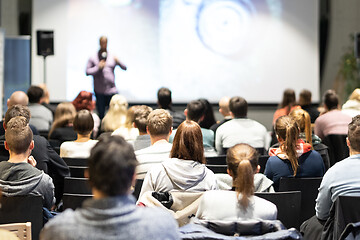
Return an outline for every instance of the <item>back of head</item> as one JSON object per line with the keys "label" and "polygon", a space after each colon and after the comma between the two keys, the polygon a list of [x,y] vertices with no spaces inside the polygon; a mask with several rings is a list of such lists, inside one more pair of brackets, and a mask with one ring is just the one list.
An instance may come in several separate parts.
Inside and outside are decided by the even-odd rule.
{"label": "back of head", "polygon": [[172,100],[171,93],[170,89],[163,87],[159,89],[157,95],[158,100],[158,104],[161,108],[166,109],[170,109],[171,107]]}
{"label": "back of head", "polygon": [[197,122],[204,116],[205,112],[205,106],[201,101],[197,100],[193,100],[187,104],[187,120],[191,120]]}
{"label": "back of head", "polygon": [[125,97],[121,95],[117,94],[116,94],[114,95],[113,95],[110,102],[109,109],[102,121],[102,130],[107,131],[113,131],[125,125],[126,119],[126,118],[128,103]]}
{"label": "back of head", "polygon": [[44,93],[43,89],[37,86],[31,86],[27,91],[27,93],[29,100],[30,103],[40,103],[41,98],[43,97]]}
{"label": "back of head", "polygon": [[306,142],[312,145],[312,137],[311,120],[310,116],[307,111],[306,111],[302,109],[295,109],[289,113],[289,116],[296,121],[297,124],[300,129],[300,132],[304,132],[306,137]]}
{"label": "back of head", "polygon": [[76,115],[74,119],[73,124],[74,131],[81,135],[87,135],[91,133],[94,127],[94,121],[92,115],[89,111],[84,109],[85,110],[80,110]]}
{"label": "back of head", "polygon": [[25,118],[27,121],[28,124],[31,116],[29,108],[27,106],[19,105],[14,105],[10,107],[5,114],[5,119],[4,121],[5,125],[13,118],[19,116],[25,117]]}
{"label": "back of head", "polygon": [[103,139],[98,142],[91,151],[88,161],[89,171],[89,181],[92,186],[107,196],[115,196],[128,194],[130,188],[137,163],[136,157],[132,146],[125,141],[121,136],[111,136]]}
{"label": "back of head", "polygon": [[180,124],[176,131],[175,137],[174,137],[172,149],[170,155],[171,158],[175,158],[187,160],[192,160],[196,161],[200,163],[205,163],[204,151],[203,144],[202,134],[200,126],[196,122],[189,120],[187,120]]}
{"label": "back of head", "polygon": [[131,125],[134,123],[135,119],[135,112],[136,108],[140,105],[135,105],[131,107],[127,110],[125,125],[125,127],[130,128],[134,127]]}
{"label": "back of head", "polygon": [[79,111],[83,109],[86,109],[90,111],[94,110],[95,108],[95,101],[93,100],[93,96],[91,92],[83,91],[81,91],[78,95],[73,101],[72,103],[78,112]]}
{"label": "back of head", "polygon": [[356,88],[349,97],[349,100],[353,100],[360,101],[360,89],[358,88]]}
{"label": "back of head", "polygon": [[203,98],[199,99],[204,105],[205,106],[204,117],[202,121],[200,122],[200,126],[203,128],[210,129],[211,126],[216,123],[216,122],[212,106],[208,100]]}
{"label": "back of head", "polygon": [[56,107],[54,121],[51,128],[49,132],[49,136],[51,136],[51,135],[55,129],[62,127],[64,127],[72,123],[76,115],[76,110],[74,106],[71,102],[65,102],[58,104],[57,109]]}
{"label": "back of head", "polygon": [[305,89],[301,91],[299,97],[299,105],[302,106],[310,105],[311,103],[312,94],[310,94],[312,93],[308,90]]}
{"label": "back of head", "polygon": [[7,129],[5,132],[5,139],[10,151],[15,152],[13,153],[19,154],[26,153],[33,139],[33,134],[28,124],[28,122],[26,118],[21,116],[17,116],[10,119],[10,120],[7,124]]}
{"label": "back of head", "polygon": [[323,97],[323,101],[327,109],[330,110],[336,109],[338,108],[339,100],[338,96],[334,90],[328,90],[324,93]]}
{"label": "back of head", "polygon": [[355,151],[360,153],[360,115],[354,116],[351,122],[348,127],[348,139],[350,143],[350,146],[351,150]]}
{"label": "back of head", "polygon": [[144,105],[140,105],[135,109],[134,116],[134,122],[136,126],[139,130],[139,132],[144,133],[146,133],[147,120],[150,113],[151,113],[152,109],[151,107]]}
{"label": "back of head", "polygon": [[296,153],[298,139],[299,135],[299,128],[295,120],[293,119],[289,116],[285,115],[280,117],[276,120],[275,127],[275,131],[279,139],[283,143],[281,143],[280,147],[286,154],[291,164],[294,173],[294,177],[296,175],[298,166],[299,166],[297,158],[297,151]]}
{"label": "back of head", "polygon": [[170,132],[172,127],[172,117],[169,112],[163,109],[156,109],[150,113],[147,120],[147,124],[149,132],[151,136],[165,136],[169,135]]}
{"label": "back of head", "polygon": [[20,105],[27,106],[29,102],[29,99],[26,93],[22,91],[15,91],[10,97],[7,102],[7,105],[9,109],[11,106],[19,104]]}
{"label": "back of head", "polygon": [[238,144],[230,148],[227,152],[227,157],[226,157],[228,168],[233,178],[233,183],[235,186],[237,193],[242,193],[242,198],[240,199],[240,203],[243,207],[247,207],[249,202],[249,198],[254,194],[254,175],[256,172],[258,164],[258,158],[259,154],[254,148],[247,144]]}
{"label": "back of head", "polygon": [[295,105],[296,101],[295,91],[292,89],[286,89],[283,94],[283,97],[282,102],[280,106],[280,108],[283,108],[288,107],[290,112],[291,107]]}
{"label": "back of head", "polygon": [[227,116],[230,114],[230,107],[229,109],[230,98],[226,96],[227,97],[222,97],[219,102],[219,108],[222,114],[222,115]]}
{"label": "back of head", "polygon": [[112,111],[117,112],[121,112],[125,114],[126,114],[127,109],[128,107],[128,103],[125,97],[121,95],[117,94],[113,95],[110,101],[109,108],[110,113]]}
{"label": "back of head", "polygon": [[231,98],[229,104],[230,111],[232,112],[235,118],[243,118],[247,116],[248,106],[247,102],[244,98],[237,96]]}

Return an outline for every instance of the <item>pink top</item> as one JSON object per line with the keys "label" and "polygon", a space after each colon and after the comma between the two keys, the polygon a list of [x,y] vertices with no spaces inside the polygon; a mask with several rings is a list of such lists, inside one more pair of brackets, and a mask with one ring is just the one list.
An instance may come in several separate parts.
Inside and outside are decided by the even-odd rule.
{"label": "pink top", "polygon": [[286,115],[293,110],[297,109],[301,109],[301,107],[297,105],[295,106],[293,106],[288,113],[287,110],[288,108],[286,107],[276,110],[275,114],[274,112],[273,121],[273,126],[274,126],[277,119],[282,116]]}
{"label": "pink top", "polygon": [[316,119],[315,123],[315,127],[314,130],[316,135],[323,139],[324,139],[324,137],[330,134],[347,134],[348,130],[348,124],[352,121],[352,117],[348,115],[343,113],[339,110],[332,110],[320,116]]}

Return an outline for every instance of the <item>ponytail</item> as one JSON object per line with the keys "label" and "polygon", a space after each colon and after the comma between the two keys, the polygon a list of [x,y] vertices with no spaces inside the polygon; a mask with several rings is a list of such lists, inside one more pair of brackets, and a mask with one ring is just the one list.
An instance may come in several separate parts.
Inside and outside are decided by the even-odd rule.
{"label": "ponytail", "polygon": [[240,205],[244,208],[247,208],[249,204],[249,199],[254,193],[254,171],[249,160],[242,160],[238,165],[237,172],[237,176],[234,182],[237,195],[238,199],[241,192],[242,198],[238,200]]}
{"label": "ponytail", "polygon": [[310,116],[309,114],[305,112],[303,115],[304,117],[305,124],[305,128],[304,130],[306,138],[306,142],[310,144],[311,145],[311,149],[313,149],[312,136],[311,121]]}
{"label": "ponytail", "polygon": [[286,126],[286,138],[284,142],[284,150],[286,153],[290,162],[294,173],[293,175],[296,176],[297,172],[297,169],[299,165],[298,162],[296,148],[297,150],[297,144],[299,131],[296,124],[292,125],[290,125],[290,124]]}

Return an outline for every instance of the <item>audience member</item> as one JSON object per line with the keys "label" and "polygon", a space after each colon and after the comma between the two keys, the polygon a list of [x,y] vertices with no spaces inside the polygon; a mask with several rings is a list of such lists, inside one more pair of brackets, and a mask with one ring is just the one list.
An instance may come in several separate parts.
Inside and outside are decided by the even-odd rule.
{"label": "audience member", "polygon": [[282,102],[280,104],[278,108],[274,114],[273,119],[273,126],[274,126],[277,119],[278,118],[285,115],[288,115],[292,110],[300,108],[300,106],[296,105],[296,98],[294,90],[290,89],[286,89],[283,94]]}
{"label": "audience member", "polygon": [[121,95],[117,94],[116,94],[114,95],[113,95],[110,101],[109,109],[102,120],[101,125],[101,130],[105,132],[112,132],[121,127],[125,124],[128,105],[126,98]]}
{"label": "audience member", "polygon": [[318,111],[317,107],[312,105],[312,95],[310,91],[305,89],[301,91],[299,97],[299,104],[303,110],[307,111],[310,116],[311,120],[311,123],[314,123],[316,119],[319,115],[319,111]]}
{"label": "audience member", "polygon": [[41,104],[41,98],[43,97],[44,91],[39,87],[35,86],[31,86],[28,90],[27,93],[29,100],[29,107],[31,114],[30,124],[34,125],[38,131],[49,131],[51,125],[53,121],[53,117],[52,113],[49,109],[42,105]]}
{"label": "audience member", "polygon": [[274,188],[277,192],[279,185],[279,181],[281,177],[321,177],[324,175],[325,169],[323,161],[319,153],[311,150],[311,145],[298,138],[300,129],[295,120],[288,116],[283,116],[276,119],[275,130],[280,146],[279,148],[273,148],[268,151],[270,156],[266,164],[265,171],[265,175],[274,182]]}
{"label": "audience member", "polygon": [[[64,178],[70,176],[69,168],[62,158],[58,155],[50,145],[48,141],[43,137],[39,135],[33,135],[34,147],[32,151],[32,155],[35,159],[37,163],[35,167],[41,170],[50,175],[53,180],[55,186],[55,190],[56,204],[58,204],[62,198],[64,182]],[[19,116],[25,117],[25,118],[29,123],[30,117],[30,112],[27,106],[18,105],[14,105],[8,109],[5,115],[4,126],[5,130],[8,122],[13,118]],[[1,152],[1,160],[7,160],[9,157],[8,153]],[[0,149],[4,148],[4,143],[5,137],[3,134],[0,138],[0,146],[2,146]]]}
{"label": "audience member", "polygon": [[49,139],[58,141],[60,146],[62,142],[67,141],[71,141],[76,139],[77,135],[73,128],[73,122],[76,114],[76,110],[74,106],[71,102],[63,102],[58,105],[56,109],[54,121],[52,126],[49,132]]}
{"label": "audience member", "polygon": [[[205,110],[205,106],[201,101],[197,100],[194,100],[187,104],[187,107],[184,112],[185,115],[187,120],[191,120],[199,124],[202,120],[204,118]],[[216,155],[215,151],[214,150],[214,133],[213,131],[209,129],[201,128],[202,135],[203,141],[203,145],[206,156],[215,155]],[[177,130],[174,130],[170,137],[169,142],[173,142]]]}
{"label": "audience member", "polygon": [[76,115],[74,119],[73,126],[74,130],[77,134],[77,139],[74,141],[67,141],[62,143],[60,147],[60,157],[65,158],[63,157],[72,158],[88,158],[90,155],[90,150],[94,147],[98,140],[91,140],[90,136],[93,130],[94,122],[92,115],[89,111],[84,109],[79,111]]}
{"label": "audience member", "polygon": [[72,103],[77,111],[79,111],[85,109],[89,111],[90,111],[94,121],[94,126],[92,134],[94,139],[98,136],[99,129],[101,121],[98,115],[92,111],[95,109],[95,102],[93,99],[93,94],[90,92],[85,91],[81,91],[78,95],[73,101]]}
{"label": "audience member", "polygon": [[137,136],[134,142],[132,142],[135,151],[151,146],[151,141],[150,136],[147,132],[147,121],[148,117],[152,110],[152,108],[145,105],[141,105],[136,108],[135,107],[134,116],[134,125],[139,131],[139,136]]}
{"label": "audience member", "polygon": [[183,112],[178,112],[173,110],[172,107],[172,94],[170,90],[170,89],[163,87],[159,89],[157,95],[158,100],[157,103],[160,109],[161,108],[167,110],[171,115],[173,118],[173,128],[176,129],[186,118]]}
{"label": "audience member", "polygon": [[53,116],[54,117],[56,109],[56,105],[54,105],[50,104],[50,97],[48,89],[45,83],[38,85],[43,91],[44,92],[42,98],[40,100],[40,104],[41,104],[47,108],[52,112]]}
{"label": "audience member", "polygon": [[201,129],[199,125],[194,121],[186,120],[177,129],[173,144],[170,154],[170,158],[155,166],[149,170],[145,177],[139,197],[139,200],[143,194],[148,191],[163,192],[172,191],[170,190],[197,192],[217,189],[215,174],[204,165],[205,161]]}
{"label": "audience member", "polygon": [[217,123],[216,123],[209,128],[215,133],[216,136],[216,131],[219,126],[228,121],[232,119],[233,118],[230,113],[229,103],[230,101],[230,97],[224,96],[226,97],[222,97],[219,102],[219,110],[220,114],[224,117],[224,119]]}
{"label": "audience member", "polygon": [[139,135],[139,131],[138,129],[134,127],[135,115],[134,116],[135,110],[135,109],[139,107],[139,105],[135,105],[135,106],[130,107],[127,112],[126,117],[125,124],[117,129],[111,134],[113,135],[117,135],[122,136],[125,140],[129,142],[134,141]]}
{"label": "audience member", "polygon": [[360,114],[360,89],[358,88],[356,88],[349,97],[348,101],[342,106],[342,112],[351,116],[352,117],[354,117]]}
{"label": "audience member", "polygon": [[258,173],[258,166],[255,161],[251,161],[248,157],[250,155],[256,156],[257,154],[256,150],[249,145],[245,144],[239,144],[229,149],[227,154],[228,168],[228,173],[232,176],[235,189],[235,191],[223,191],[225,190],[209,191],[205,192],[203,196],[196,214],[196,218],[207,220],[238,220],[253,219],[276,220],[277,216],[277,209],[274,204],[262,198],[254,196],[254,176],[257,171]]}
{"label": "audience member", "polygon": [[[22,91],[16,91],[12,93],[9,99],[7,99],[7,107],[8,109],[13,106],[18,104],[23,106],[27,106],[28,104],[28,97],[26,93]],[[5,134],[5,130],[3,126],[4,122],[3,119],[0,123],[0,136],[4,135]],[[39,135],[38,131],[37,131],[36,127],[30,124],[31,125],[29,125],[33,133],[33,135]]]}
{"label": "audience member", "polygon": [[156,109],[149,114],[147,121],[147,131],[150,136],[151,143],[152,145],[146,148],[140,149],[142,150],[135,151],[136,156],[139,163],[136,169],[137,179],[143,179],[148,171],[155,164],[160,163],[169,157],[172,146],[169,142],[169,137],[172,131],[172,118],[169,112],[163,109]]}
{"label": "audience member", "polygon": [[327,90],[324,94],[323,99],[324,104],[325,112],[318,117],[315,122],[314,132],[319,137],[324,140],[325,137],[330,134],[334,134],[347,135],[347,126],[351,121],[351,117],[347,114],[343,113],[338,109],[339,105],[339,99],[335,91],[331,90]]}
{"label": "audience member", "polygon": [[85,200],[82,207],[74,211],[69,209],[54,218],[47,223],[41,232],[40,239],[45,240],[49,239],[56,240],[89,239],[136,239],[179,239],[177,228],[177,224],[170,214],[163,210],[148,207],[144,208],[136,207],[134,198],[130,193],[130,188],[135,178],[135,168],[137,164],[136,158],[132,148],[122,137],[116,136],[111,136],[100,141],[92,150],[88,162],[89,168],[86,174],[89,178],[90,183],[93,195],[92,199]]}
{"label": "audience member", "polygon": [[234,146],[230,148],[227,152],[226,160],[228,167],[228,174],[215,174],[218,183],[219,189],[225,190],[229,190],[234,189],[235,185],[234,179],[238,176],[237,171],[239,164],[242,160],[249,160],[254,171],[255,172],[254,177],[254,192],[274,192],[273,182],[269,179],[263,174],[259,173],[260,169],[260,165],[258,163],[259,154],[256,149],[247,144],[242,143]]}
{"label": "audience member", "polygon": [[28,120],[24,117],[18,116],[11,119],[7,124],[5,135],[5,147],[9,152],[9,160],[0,162],[0,187],[3,191],[3,195],[9,197],[15,196],[40,195],[43,200],[43,206],[49,210],[55,202],[54,193],[54,186],[51,177],[43,172],[35,168],[36,164],[36,160],[31,156],[31,152],[34,147],[33,134],[28,124]]}
{"label": "audience member", "polygon": [[204,98],[197,99],[200,101],[205,105],[204,117],[200,122],[199,124],[201,128],[207,129],[211,129],[209,128],[216,123],[215,117],[214,114],[212,107],[212,106],[208,100]]}
{"label": "audience member", "polygon": [[261,124],[256,121],[247,118],[248,105],[245,99],[241,97],[232,97],[230,100],[229,106],[233,119],[223,124],[217,129],[215,139],[215,143],[216,149],[219,154],[225,154],[224,148],[226,149],[231,147],[239,143],[246,143],[250,145],[255,148],[268,148],[268,135],[265,127]]}
{"label": "audience member", "polygon": [[305,239],[316,239],[313,237],[321,237],[323,226],[330,215],[330,209],[332,205],[336,200],[338,196],[360,196],[360,177],[359,173],[360,163],[360,116],[355,116],[348,126],[348,133],[347,144],[349,148],[350,156],[332,166],[324,175],[321,183],[316,201],[315,212],[316,210],[316,216],[312,217],[301,226],[301,230],[308,238]]}

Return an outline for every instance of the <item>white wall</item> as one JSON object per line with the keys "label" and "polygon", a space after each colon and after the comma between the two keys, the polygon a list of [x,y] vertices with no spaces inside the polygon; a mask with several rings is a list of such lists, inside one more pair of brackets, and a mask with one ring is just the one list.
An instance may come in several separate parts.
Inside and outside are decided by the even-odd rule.
{"label": "white wall", "polygon": [[46,62],[46,79],[51,98],[51,101],[64,101],[66,97],[66,76],[67,42],[68,38],[67,33],[67,29],[68,19],[66,15],[68,6],[68,0],[33,0],[32,37],[33,35],[32,44],[32,84],[38,84],[43,83],[44,79],[43,72],[43,56],[37,56],[36,33],[37,30],[54,30],[54,47],[55,55],[47,57]]}

